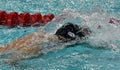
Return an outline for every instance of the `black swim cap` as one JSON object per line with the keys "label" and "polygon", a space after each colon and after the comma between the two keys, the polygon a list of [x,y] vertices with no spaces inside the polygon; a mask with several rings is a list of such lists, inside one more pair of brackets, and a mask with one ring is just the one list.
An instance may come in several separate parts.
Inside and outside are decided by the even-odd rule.
{"label": "black swim cap", "polygon": [[75,24],[73,24],[69,22],[67,23],[57,30],[55,34],[56,35],[60,38],[58,39],[62,39],[59,37],[62,37],[68,40],[74,40],[76,36],[75,36],[77,31],[79,30],[79,26]]}
{"label": "black swim cap", "polygon": [[67,23],[57,30],[55,34],[56,35],[58,36],[59,40],[64,40],[62,39],[69,40],[75,40],[76,38],[77,37],[82,38],[86,37],[85,38],[89,36],[91,32],[91,31],[88,27],[82,26],[84,27],[81,27],[75,24],[69,22]]}

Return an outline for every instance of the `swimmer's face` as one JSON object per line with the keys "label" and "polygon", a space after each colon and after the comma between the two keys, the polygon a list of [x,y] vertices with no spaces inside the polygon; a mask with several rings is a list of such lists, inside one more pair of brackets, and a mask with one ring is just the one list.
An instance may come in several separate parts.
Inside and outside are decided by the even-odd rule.
{"label": "swimmer's face", "polygon": [[67,40],[75,40],[76,38],[77,37],[82,38],[86,36],[87,35],[89,35],[90,31],[87,27],[81,27],[75,24],[69,23],[68,23],[64,25],[56,31],[55,35],[57,35],[59,39],[64,40],[62,39]]}

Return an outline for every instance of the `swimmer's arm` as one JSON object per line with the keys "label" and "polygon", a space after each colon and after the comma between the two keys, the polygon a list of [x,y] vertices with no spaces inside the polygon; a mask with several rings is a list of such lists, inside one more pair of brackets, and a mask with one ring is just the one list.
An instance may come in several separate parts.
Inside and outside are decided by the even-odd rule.
{"label": "swimmer's arm", "polygon": [[18,50],[13,51],[12,55],[16,55],[11,57],[10,57],[3,60],[4,62],[9,63],[15,62],[20,60],[29,59],[35,58],[41,55],[42,55],[41,51],[37,50],[39,49],[38,45],[33,45],[33,47],[29,48],[30,47],[25,47]]}
{"label": "swimmer's arm", "polygon": [[34,34],[30,34],[26,36],[15,40],[5,46],[6,48],[6,50],[17,49],[21,48],[28,45],[30,43],[31,43],[30,37],[34,36],[32,35]]}
{"label": "swimmer's arm", "polygon": [[29,45],[30,44],[34,43],[34,41],[40,38],[44,38],[44,33],[42,33],[36,36],[36,34],[35,33],[31,33],[31,34],[25,36],[21,38],[17,39],[10,43],[6,45],[4,49],[0,50],[0,52],[6,52],[4,51],[15,49],[13,50],[18,50]]}
{"label": "swimmer's arm", "polygon": [[[34,58],[39,56],[42,55],[42,52],[40,50],[38,50],[39,49],[40,44],[39,45],[33,45],[33,48],[25,49],[25,48],[24,49],[21,49],[21,53],[20,54],[22,54],[19,56],[19,54],[18,55],[19,57],[17,57],[15,56],[15,57],[9,58],[4,60],[4,62],[11,63],[11,62],[14,62],[19,60],[24,60],[24,59],[31,59],[31,58]],[[57,41],[58,38],[57,38],[57,36],[54,35],[54,36],[47,39],[49,40],[49,42],[54,42]],[[24,55],[33,55],[31,57],[28,57],[29,58],[23,57]],[[42,43],[41,43],[42,44]],[[22,55],[22,56],[21,56]]]}

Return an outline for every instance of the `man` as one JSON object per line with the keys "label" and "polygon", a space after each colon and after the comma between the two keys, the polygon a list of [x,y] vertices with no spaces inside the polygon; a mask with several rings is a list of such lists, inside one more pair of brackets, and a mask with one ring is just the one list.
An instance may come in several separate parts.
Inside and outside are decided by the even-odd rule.
{"label": "man", "polygon": [[[89,36],[91,32],[89,28],[87,27],[82,27],[72,23],[69,22],[67,23],[58,29],[55,34],[51,34],[43,32],[35,32],[28,35],[22,38],[17,39],[14,41],[5,46],[6,47],[0,48],[0,53],[3,55],[5,55],[5,53],[10,53],[8,54],[12,56],[7,58],[9,59],[4,59],[5,62],[13,62],[13,61],[25,59],[30,58],[36,57],[44,53],[46,48],[53,48],[50,46],[55,46],[54,47],[58,46],[62,47],[60,46],[68,46],[63,44],[65,44],[72,41],[81,40],[81,39],[89,37]],[[73,45],[71,42],[70,45]],[[52,42],[52,45],[51,44]],[[54,44],[56,45],[53,45]]]}

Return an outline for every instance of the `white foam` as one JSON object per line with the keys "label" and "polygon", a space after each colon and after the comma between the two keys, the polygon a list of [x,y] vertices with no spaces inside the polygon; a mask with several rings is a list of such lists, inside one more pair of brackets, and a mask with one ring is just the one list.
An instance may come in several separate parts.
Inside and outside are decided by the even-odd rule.
{"label": "white foam", "polygon": [[[91,30],[92,31],[91,35],[86,42],[93,47],[101,48],[105,47],[103,48],[111,48],[115,49],[116,47],[116,49],[120,48],[120,26],[118,25],[119,26],[111,24],[110,25],[109,21],[111,17],[110,15],[106,13],[101,11],[99,12],[97,11],[96,13],[95,11],[91,13],[84,13],[84,14],[77,11],[69,10],[70,9],[66,9],[62,11],[55,20],[50,23],[51,24],[55,24],[56,27],[57,25],[56,29],[57,29],[64,24],[67,22],[72,22],[78,24],[82,26],[88,26]],[[65,18],[63,19],[58,22],[56,21],[61,18]],[[55,29],[53,29],[54,31],[55,33]],[[59,24],[60,26],[58,26]]]}

